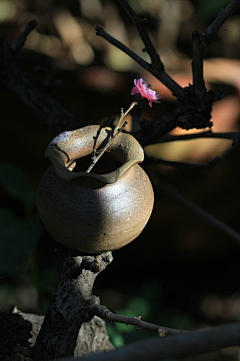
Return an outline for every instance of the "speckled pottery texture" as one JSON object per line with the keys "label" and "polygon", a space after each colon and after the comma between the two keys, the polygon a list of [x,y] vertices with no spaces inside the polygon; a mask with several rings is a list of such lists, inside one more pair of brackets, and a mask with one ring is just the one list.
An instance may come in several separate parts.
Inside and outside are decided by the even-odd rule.
{"label": "speckled pottery texture", "polygon": [[[99,130],[99,126],[94,125],[71,131],[62,133],[53,140],[48,146],[45,154],[50,160],[52,164],[43,177],[40,183],[37,196],[37,205],[40,216],[44,224],[52,236],[58,241],[71,249],[89,253],[99,253],[105,251],[119,249],[133,240],[140,234],[148,221],[152,211],[154,198],[153,191],[150,180],[141,167],[137,164],[143,161],[144,155],[143,150],[135,138],[128,134],[120,133],[113,140],[107,151],[108,157],[99,160],[98,173],[94,173],[95,167],[89,174],[84,171],[77,171],[77,163],[81,164],[84,158],[92,152],[93,148],[94,138]],[[104,146],[109,136],[111,128],[102,128],[97,140],[97,148]],[[117,163],[116,168],[105,174],[106,162]],[[102,162],[103,175],[101,171],[101,166]]]}

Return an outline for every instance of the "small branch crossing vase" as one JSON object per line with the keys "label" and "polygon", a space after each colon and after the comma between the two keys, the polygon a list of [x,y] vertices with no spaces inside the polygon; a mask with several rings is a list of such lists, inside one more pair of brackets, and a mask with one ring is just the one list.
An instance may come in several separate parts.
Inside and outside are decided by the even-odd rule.
{"label": "small branch crossing vase", "polygon": [[109,138],[111,128],[106,127],[100,130],[98,124],[75,130],[62,133],[55,138],[47,147],[45,154],[52,163],[42,178],[39,187],[37,197],[37,205],[40,216],[45,226],[53,237],[62,244],[72,249],[88,253],[97,253],[119,249],[133,240],[140,234],[148,221],[152,211],[154,198],[152,186],[148,176],[138,164],[144,160],[144,152],[137,140],[129,134],[120,133],[111,141],[108,149],[96,164],[90,173],[85,172],[91,162],[91,155],[95,140],[97,150],[103,148]]}

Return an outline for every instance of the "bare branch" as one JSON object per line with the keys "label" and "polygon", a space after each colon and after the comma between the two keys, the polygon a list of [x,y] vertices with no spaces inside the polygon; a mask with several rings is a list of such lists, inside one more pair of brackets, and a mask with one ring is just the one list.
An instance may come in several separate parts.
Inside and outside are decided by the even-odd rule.
{"label": "bare branch", "polygon": [[96,34],[104,38],[109,42],[124,52],[128,55],[140,65],[151,73],[167,87],[170,89],[175,96],[179,97],[183,96],[183,88],[170,77],[164,70],[164,66],[158,54],[151,41],[147,31],[144,25],[145,20],[140,18],[133,10],[129,4],[126,0],[118,0],[121,5],[127,13],[133,22],[136,27],[143,42],[145,46],[145,49],[148,53],[151,60],[151,64],[145,61],[119,41],[112,37],[107,33],[100,27],[96,27]]}
{"label": "bare branch", "polygon": [[[179,358],[209,352],[240,345],[240,324],[235,324],[233,325],[216,327],[215,329],[196,331],[189,333],[185,333],[167,338],[159,339],[154,338],[129,345],[110,352],[92,355],[85,358],[85,361],[147,361],[157,361],[173,358]],[[79,359],[67,359],[64,361],[73,361]]]}
{"label": "bare branch", "polygon": [[116,47],[121,50],[126,54],[128,55],[139,64],[144,68],[150,72],[151,72],[150,64],[141,58],[126,46],[116,39],[114,38],[106,32],[105,31],[104,29],[98,26],[97,25],[95,29],[96,31],[96,35],[100,36],[107,40],[110,43]]}
{"label": "bare branch", "polygon": [[204,97],[206,91],[204,79],[203,74],[203,50],[207,47],[210,42],[212,38],[217,32],[222,25],[227,19],[229,17],[236,11],[240,8],[240,0],[232,0],[226,7],[222,9],[214,20],[207,29],[200,33],[195,30],[192,35],[193,39],[193,45],[192,64],[193,80],[193,84],[195,91],[200,97]]}
{"label": "bare branch", "polygon": [[129,17],[132,21],[136,28],[145,46],[145,51],[149,54],[153,68],[160,73],[165,71],[164,70],[164,65],[160,58],[160,57],[152,43],[152,42],[145,27],[145,23],[147,22],[147,19],[141,19],[134,11],[126,0],[118,0],[118,1],[124,10],[125,10]]}
{"label": "bare branch", "polygon": [[199,96],[204,97],[206,90],[204,78],[203,73],[203,48],[201,47],[200,34],[195,30],[192,35],[193,41],[192,63],[193,82],[193,86],[195,90],[195,91]]}
{"label": "bare branch", "polygon": [[127,325],[132,325],[145,330],[157,332],[159,337],[163,337],[166,335],[174,335],[179,334],[185,332],[189,332],[187,331],[174,329],[154,324],[143,321],[138,317],[129,317],[118,315],[114,313],[107,309],[107,307],[100,305],[95,304],[91,304],[88,308],[88,311],[93,315],[95,315],[110,322],[114,322],[123,323]]}
{"label": "bare branch", "polygon": [[25,29],[18,37],[10,46],[11,49],[14,54],[16,54],[24,45],[27,38],[30,33],[38,24],[36,20],[33,20],[29,22]]}
{"label": "bare branch", "polygon": [[238,10],[240,9],[240,0],[232,0],[226,7],[221,10],[217,16],[213,21],[208,27],[208,28],[203,31],[200,35],[201,35],[201,45],[203,48],[207,47],[213,37],[226,20]]}
{"label": "bare branch", "polygon": [[158,182],[158,183],[154,185],[162,192],[170,196],[189,209],[194,213],[204,219],[212,226],[217,230],[221,232],[239,244],[240,244],[240,234],[229,226],[215,217],[193,202],[188,199],[176,190],[171,186],[168,185],[161,182]]}

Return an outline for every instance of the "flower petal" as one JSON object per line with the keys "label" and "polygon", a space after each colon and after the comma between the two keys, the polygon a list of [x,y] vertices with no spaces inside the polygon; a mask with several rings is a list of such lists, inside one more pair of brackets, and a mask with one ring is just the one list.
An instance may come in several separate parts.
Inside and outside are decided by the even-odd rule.
{"label": "flower petal", "polygon": [[161,98],[161,95],[154,90],[151,85],[145,79],[141,78],[137,79],[134,79],[134,83],[135,87],[132,88],[131,95],[134,95],[138,93],[143,97],[141,98],[146,98],[148,101],[150,107],[152,107],[152,103],[154,102],[156,103],[160,103],[159,99]]}

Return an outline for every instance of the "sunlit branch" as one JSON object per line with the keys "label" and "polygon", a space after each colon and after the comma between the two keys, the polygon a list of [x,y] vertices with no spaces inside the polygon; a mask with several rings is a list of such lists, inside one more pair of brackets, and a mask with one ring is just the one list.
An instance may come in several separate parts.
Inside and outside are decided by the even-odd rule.
{"label": "sunlit branch", "polygon": [[174,335],[189,331],[174,329],[142,321],[140,317],[128,317],[119,315],[114,313],[107,309],[107,307],[100,305],[93,304],[88,306],[88,311],[93,315],[99,316],[101,318],[110,322],[115,322],[122,323],[128,325],[132,325],[145,330],[157,332],[159,337],[163,337],[166,335]]}

